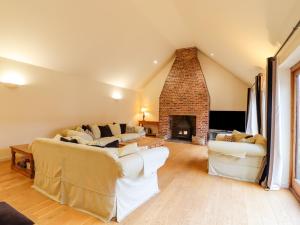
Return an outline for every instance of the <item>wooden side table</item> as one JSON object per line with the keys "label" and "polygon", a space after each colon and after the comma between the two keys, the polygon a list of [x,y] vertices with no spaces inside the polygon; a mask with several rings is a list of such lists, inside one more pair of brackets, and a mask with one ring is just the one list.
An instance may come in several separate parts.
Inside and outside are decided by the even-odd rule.
{"label": "wooden side table", "polygon": [[[142,126],[146,128],[148,126],[146,125],[151,126],[157,127],[156,128],[158,133],[159,129],[159,122],[157,121],[150,121],[142,120],[140,121],[139,122],[139,126]],[[146,136],[150,136],[155,137],[159,134],[155,133],[146,133]]]}
{"label": "wooden side table", "polygon": [[[29,150],[29,145],[27,144],[22,145],[10,146],[11,150],[12,157],[11,160],[11,169],[12,169],[32,179],[34,178],[35,171],[34,170],[34,162],[32,153]],[[22,155],[23,159],[29,160],[28,161],[30,165],[30,168],[23,168],[18,165],[16,157],[16,153]]]}

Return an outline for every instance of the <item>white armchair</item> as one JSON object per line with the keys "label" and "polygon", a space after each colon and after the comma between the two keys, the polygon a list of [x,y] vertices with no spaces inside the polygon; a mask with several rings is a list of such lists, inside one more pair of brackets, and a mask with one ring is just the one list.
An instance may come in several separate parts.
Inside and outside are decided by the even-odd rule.
{"label": "white armchair", "polygon": [[210,175],[215,175],[232,178],[234,179],[252,182],[258,182],[261,175],[262,169],[265,162],[266,149],[264,145],[258,144],[253,144],[237,142],[232,142],[224,141],[225,135],[219,134],[216,139],[216,141],[209,141],[208,146],[208,161],[209,166],[208,171]]}

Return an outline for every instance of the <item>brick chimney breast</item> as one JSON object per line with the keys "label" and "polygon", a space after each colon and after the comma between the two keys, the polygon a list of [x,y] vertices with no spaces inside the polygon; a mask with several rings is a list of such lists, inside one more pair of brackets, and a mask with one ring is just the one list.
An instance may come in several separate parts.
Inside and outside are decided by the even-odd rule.
{"label": "brick chimney breast", "polygon": [[204,75],[201,68],[200,63],[197,56],[198,50],[196,47],[190,48],[178,49],[175,53],[175,60],[165,82],[163,89],[160,95],[159,104],[159,123],[160,121],[159,132],[160,136],[171,138],[170,121],[169,116],[176,115],[187,115],[196,116],[196,131],[194,139],[203,141],[206,143],[207,139],[209,119],[209,108],[210,104],[209,95]]}

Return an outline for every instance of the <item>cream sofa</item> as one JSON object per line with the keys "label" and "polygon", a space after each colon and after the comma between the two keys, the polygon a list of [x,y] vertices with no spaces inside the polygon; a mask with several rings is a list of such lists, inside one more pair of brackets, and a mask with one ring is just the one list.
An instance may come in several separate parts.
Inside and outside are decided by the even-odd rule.
{"label": "cream sofa", "polygon": [[225,135],[219,134],[216,139],[216,141],[208,141],[208,171],[210,175],[216,175],[235,179],[245,181],[254,182],[258,182],[260,178],[262,171],[263,166],[265,162],[266,150],[266,146],[259,144],[252,144],[248,143],[232,142],[224,141]]}
{"label": "cream sofa", "polygon": [[[125,133],[121,133],[121,130],[116,131],[116,130],[112,128],[115,126],[119,126],[119,124],[92,124],[88,125],[81,125],[74,127],[73,128],[64,130],[57,135],[56,137],[58,140],[61,136],[66,137],[74,138],[74,137],[79,140],[79,143],[84,144],[93,145],[104,146],[112,142],[117,140],[120,142],[124,142],[133,141],[138,139],[141,137],[145,136],[145,132],[144,127],[138,126],[131,126]],[[99,129],[99,126],[104,126],[106,125],[111,126],[111,131],[113,135],[109,137],[102,137],[102,135]],[[84,126],[89,126],[91,130],[92,131],[83,130],[82,127]]]}
{"label": "cream sofa", "polygon": [[159,147],[151,149],[138,149],[135,153],[120,157],[116,154],[116,148],[101,148],[80,144],[76,144],[64,142],[54,139],[42,138],[44,139],[37,139],[32,143],[31,148],[35,163],[35,175],[33,188],[52,199],[62,204],[66,204],[79,210],[92,215],[106,222],[115,217],[120,222],[123,218],[154,195],[159,192],[157,177],[157,170],[164,165],[169,153],[167,147]]}

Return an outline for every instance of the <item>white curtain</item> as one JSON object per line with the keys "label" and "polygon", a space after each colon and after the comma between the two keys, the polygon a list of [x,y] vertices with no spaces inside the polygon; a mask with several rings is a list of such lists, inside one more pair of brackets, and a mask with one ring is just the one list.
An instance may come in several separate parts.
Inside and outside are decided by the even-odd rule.
{"label": "white curtain", "polygon": [[255,85],[251,88],[250,95],[249,104],[248,109],[249,109],[248,113],[248,117],[246,129],[246,133],[248,134],[252,134],[254,135],[258,133],[258,126],[257,109],[256,96]]}
{"label": "white curtain", "polygon": [[286,117],[280,109],[280,85],[278,72],[273,80],[274,91],[273,94],[273,115],[274,121],[273,119],[272,123],[271,145],[269,171],[267,185],[270,190],[279,190],[282,185],[283,163],[283,154],[284,154],[283,150],[288,151],[281,143],[280,132],[282,132],[281,127],[282,117]]}

